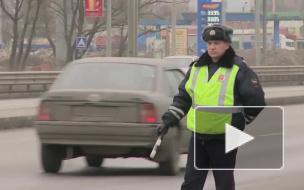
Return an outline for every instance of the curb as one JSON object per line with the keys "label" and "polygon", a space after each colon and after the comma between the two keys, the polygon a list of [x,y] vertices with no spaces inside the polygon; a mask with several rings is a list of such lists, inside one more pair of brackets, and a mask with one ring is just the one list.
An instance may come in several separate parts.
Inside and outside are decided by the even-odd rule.
{"label": "curb", "polygon": [[267,98],[266,101],[266,105],[269,106],[280,106],[289,105],[300,104],[304,104],[304,95],[300,96],[285,97],[281,97]]}
{"label": "curb", "polygon": [[33,126],[33,122],[35,118],[35,116],[23,116],[19,117],[15,117],[5,118],[0,118],[0,130],[13,129],[22,128],[31,127]]}

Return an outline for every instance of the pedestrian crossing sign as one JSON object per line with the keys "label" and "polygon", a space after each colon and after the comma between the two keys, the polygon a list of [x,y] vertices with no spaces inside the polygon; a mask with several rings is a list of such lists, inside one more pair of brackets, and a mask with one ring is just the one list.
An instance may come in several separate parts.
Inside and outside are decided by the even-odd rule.
{"label": "pedestrian crossing sign", "polygon": [[76,42],[76,49],[81,49],[82,50],[86,49],[87,45],[87,38],[85,37],[77,37]]}

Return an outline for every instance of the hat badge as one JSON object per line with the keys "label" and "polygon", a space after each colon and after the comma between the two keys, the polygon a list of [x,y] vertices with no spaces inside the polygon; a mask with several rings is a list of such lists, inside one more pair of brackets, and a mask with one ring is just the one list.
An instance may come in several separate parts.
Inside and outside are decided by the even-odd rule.
{"label": "hat badge", "polygon": [[215,35],[217,33],[213,30],[212,29],[209,33],[209,35]]}

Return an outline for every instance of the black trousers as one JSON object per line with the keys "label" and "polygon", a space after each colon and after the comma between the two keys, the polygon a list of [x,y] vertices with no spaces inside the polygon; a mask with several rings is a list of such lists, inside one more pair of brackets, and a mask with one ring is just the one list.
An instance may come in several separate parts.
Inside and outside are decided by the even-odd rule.
{"label": "black trousers", "polygon": [[[181,186],[181,190],[202,190],[204,186],[207,176],[209,170],[197,170],[194,166],[194,156],[196,162],[195,164],[197,168],[202,168],[206,169],[211,168],[230,168],[234,169],[236,159],[237,149],[233,150],[225,155],[225,140],[207,140],[205,141],[200,139],[196,136],[195,140],[193,132],[190,142],[185,175],[183,184]],[[216,186],[216,190],[235,190],[234,175],[234,170],[213,170],[213,173]],[[197,155],[194,155],[194,141],[196,144],[195,150]]]}

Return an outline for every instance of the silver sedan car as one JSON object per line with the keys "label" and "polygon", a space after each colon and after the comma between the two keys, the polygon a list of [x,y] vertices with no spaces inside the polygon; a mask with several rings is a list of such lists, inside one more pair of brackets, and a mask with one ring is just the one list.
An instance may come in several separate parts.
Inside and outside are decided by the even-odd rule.
{"label": "silver sedan car", "polygon": [[[42,95],[37,118],[34,124],[41,143],[41,158],[44,171],[53,173],[57,173],[60,169],[62,160],[84,156],[89,167],[100,167],[104,159],[122,157],[138,157],[148,159],[157,137],[156,128],[161,121],[161,116],[172,102],[172,98],[178,91],[178,86],[185,75],[174,63],[167,63],[163,60],[140,58],[111,58],[100,57],[96,58],[87,58],[70,62],[53,84],[49,91]],[[187,152],[190,133],[186,128],[186,122],[184,118],[177,127],[171,128],[165,137],[162,144],[153,161],[158,162],[161,173],[168,175],[176,175],[179,170],[178,162],[180,155]]]}
{"label": "silver sedan car", "polygon": [[185,56],[179,55],[175,55],[177,56],[169,56],[164,58],[164,60],[171,61],[175,63],[176,65],[177,66],[181,68],[189,68],[190,63],[199,59],[199,57],[195,55],[183,55]]}

